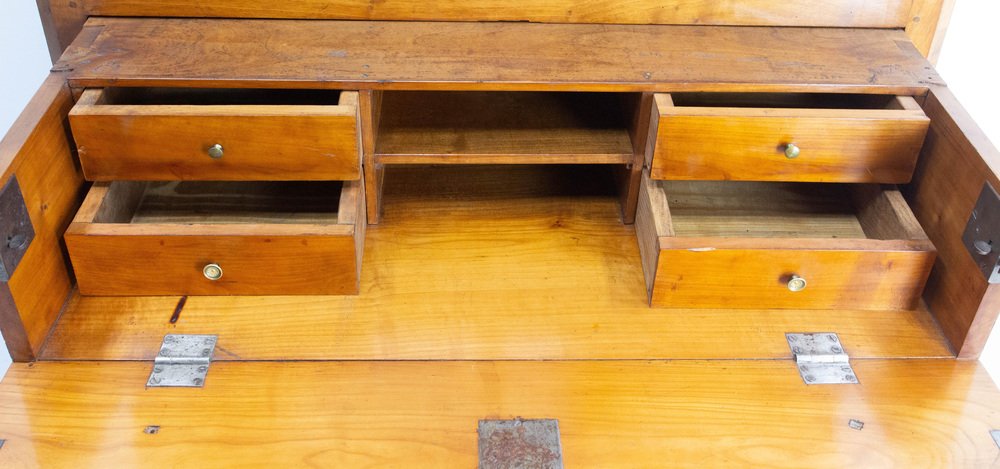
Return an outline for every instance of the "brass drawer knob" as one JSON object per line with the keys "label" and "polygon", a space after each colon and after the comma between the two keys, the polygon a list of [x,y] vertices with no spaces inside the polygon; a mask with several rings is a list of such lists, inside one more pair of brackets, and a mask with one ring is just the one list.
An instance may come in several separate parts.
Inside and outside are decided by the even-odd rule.
{"label": "brass drawer knob", "polygon": [[801,291],[805,289],[807,285],[807,281],[803,278],[797,275],[792,275],[791,279],[787,282],[787,288],[792,292],[797,292]]}
{"label": "brass drawer knob", "polygon": [[215,281],[220,279],[223,275],[223,271],[220,265],[214,263],[210,263],[203,267],[203,274],[208,280]]}
{"label": "brass drawer knob", "polygon": [[210,157],[214,159],[218,159],[223,157],[224,153],[223,146],[220,144],[215,144],[208,148],[207,152]]}
{"label": "brass drawer knob", "polygon": [[801,149],[797,145],[793,143],[786,144],[785,151],[784,150],[785,155],[788,159],[792,159],[796,158],[800,155]]}

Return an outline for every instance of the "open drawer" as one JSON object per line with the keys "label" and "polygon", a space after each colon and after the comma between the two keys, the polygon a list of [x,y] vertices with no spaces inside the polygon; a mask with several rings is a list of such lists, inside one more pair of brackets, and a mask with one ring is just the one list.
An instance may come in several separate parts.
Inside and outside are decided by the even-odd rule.
{"label": "open drawer", "polygon": [[647,161],[652,179],[685,180],[735,180],[758,181],[906,183],[910,181],[930,122],[915,100],[907,96],[864,95],[793,94],[680,93],[676,94],[656,94],[652,115]]}
{"label": "open drawer", "polygon": [[654,181],[643,175],[636,226],[645,277],[651,305],[671,307],[842,309],[914,309],[917,304],[937,253],[896,188],[867,185],[737,182]]}
{"label": "open drawer", "polygon": [[360,181],[334,182],[116,182],[95,184],[64,237],[82,295],[226,295],[357,294],[365,225],[363,191]]}
{"label": "open drawer", "polygon": [[353,91],[290,90],[215,90],[164,88],[109,88],[86,90],[68,115],[85,177],[90,180],[354,180],[360,178],[360,161],[358,119],[358,93]]}

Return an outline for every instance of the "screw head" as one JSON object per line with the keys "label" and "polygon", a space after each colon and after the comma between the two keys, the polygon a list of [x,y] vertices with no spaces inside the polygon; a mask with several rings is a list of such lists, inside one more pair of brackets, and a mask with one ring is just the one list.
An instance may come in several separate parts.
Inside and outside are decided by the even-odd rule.
{"label": "screw head", "polygon": [[203,382],[204,381],[200,378],[194,378],[192,381],[193,384],[197,386],[200,386]]}

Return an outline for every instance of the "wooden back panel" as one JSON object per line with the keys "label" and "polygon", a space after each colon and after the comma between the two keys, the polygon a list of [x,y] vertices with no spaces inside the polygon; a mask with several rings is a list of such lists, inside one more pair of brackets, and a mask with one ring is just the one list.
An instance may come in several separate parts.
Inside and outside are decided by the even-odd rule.
{"label": "wooden back panel", "polygon": [[830,0],[822,2],[810,0],[610,0],[597,2],[581,0],[439,0],[435,1],[407,0],[221,0],[193,3],[189,0],[38,0],[54,62],[75,36],[88,16],[249,18],[454,21],[515,21],[519,22],[760,26],[798,26],[906,29],[912,40],[925,55],[929,55],[942,17],[946,17],[952,0]]}

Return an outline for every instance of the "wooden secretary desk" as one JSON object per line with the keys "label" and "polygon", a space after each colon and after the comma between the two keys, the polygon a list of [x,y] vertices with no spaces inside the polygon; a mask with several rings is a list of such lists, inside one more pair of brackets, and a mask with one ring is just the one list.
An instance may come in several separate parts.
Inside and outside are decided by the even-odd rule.
{"label": "wooden secretary desk", "polygon": [[998,155],[930,65],[947,22],[949,1],[903,0],[412,1],[408,0],[38,0],[54,62],[51,74],[1,144],[0,328],[15,361],[0,389],[0,467],[293,466],[356,467],[990,467],[1000,459],[1000,393],[976,361],[1000,309]]}

